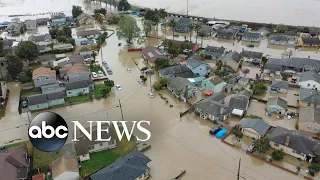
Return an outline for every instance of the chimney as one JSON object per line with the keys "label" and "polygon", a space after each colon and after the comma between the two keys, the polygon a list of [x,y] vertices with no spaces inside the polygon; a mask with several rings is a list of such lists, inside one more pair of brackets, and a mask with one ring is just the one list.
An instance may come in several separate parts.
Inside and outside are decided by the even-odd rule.
{"label": "chimney", "polygon": [[308,56],[308,59],[310,59],[310,56]]}
{"label": "chimney", "polygon": [[286,136],[285,146],[286,145],[288,148],[290,140],[290,136]]}

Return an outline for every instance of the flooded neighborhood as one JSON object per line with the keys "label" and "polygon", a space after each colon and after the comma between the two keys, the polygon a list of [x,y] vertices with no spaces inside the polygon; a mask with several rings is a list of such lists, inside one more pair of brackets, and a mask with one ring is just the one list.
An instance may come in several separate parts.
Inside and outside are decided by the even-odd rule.
{"label": "flooded neighborhood", "polygon": [[[225,1],[190,2],[184,7],[176,2],[164,2],[159,5],[152,1],[140,2],[123,0],[107,4],[98,2],[70,0],[66,1],[54,0],[50,1],[26,0],[12,2],[4,0],[0,2],[0,109],[0,158],[0,180],[32,179],[77,180],[114,180],[179,179],[183,180],[242,179],[253,180],[318,179],[320,168],[320,110],[318,106],[320,102],[320,55],[320,30],[316,20],[308,17],[316,17],[318,1],[306,1],[302,8],[300,1],[281,2],[278,8],[274,8],[274,1],[257,2],[249,0],[243,2]],[[56,113],[66,121],[68,134],[62,147],[51,151],[41,151],[30,134],[31,123],[35,117],[46,112]],[[106,121],[126,121],[128,129],[132,128],[133,138],[124,133],[128,139],[117,137],[117,125],[108,125]],[[89,121],[103,121],[103,127],[109,128],[102,137],[111,137],[107,142],[93,140],[99,138],[97,124],[92,130]],[[150,140],[142,141],[148,134],[134,127],[138,121],[148,121],[143,125],[151,134]],[[74,121],[79,122],[85,129],[76,129]],[[216,21],[214,18],[232,19],[237,21]],[[83,132],[90,129],[93,139]],[[288,26],[290,25],[304,25],[310,27]],[[119,125],[121,132],[127,128]],[[226,13],[226,6],[233,13]],[[245,24],[240,21],[257,22]],[[48,147],[58,146],[47,143]],[[166,9],[148,9],[143,7]]]}

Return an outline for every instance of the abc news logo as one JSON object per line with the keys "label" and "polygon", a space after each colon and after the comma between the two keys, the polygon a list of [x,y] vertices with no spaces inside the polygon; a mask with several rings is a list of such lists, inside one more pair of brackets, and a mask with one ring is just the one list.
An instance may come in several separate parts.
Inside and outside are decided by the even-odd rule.
{"label": "abc news logo", "polygon": [[[66,142],[68,138],[68,127],[66,121],[59,115],[55,113],[51,112],[45,112],[36,116],[32,121],[29,126],[28,133],[30,141],[33,145],[35,147],[41,151],[48,152],[56,151],[62,147]],[[138,137],[136,137],[138,141],[146,141],[150,139],[151,135],[150,131],[142,126],[142,123],[146,123],[150,126],[150,121],[132,121],[133,126],[130,132],[126,125],[126,121],[88,121],[90,125],[89,133],[78,121],[71,121],[74,125],[74,139],[71,141],[80,141],[76,138],[77,136],[77,128],[92,142],[92,131],[93,122],[96,122],[97,126],[97,139],[93,141],[110,141],[110,139],[102,139],[102,132],[106,132],[109,133],[109,128],[103,129],[102,127],[102,123],[110,125],[112,124],[114,128],[120,142],[124,136],[126,137],[129,142],[133,134],[134,129],[136,126],[138,130],[146,135],[146,138],[142,139]],[[118,127],[121,126],[122,128]]]}

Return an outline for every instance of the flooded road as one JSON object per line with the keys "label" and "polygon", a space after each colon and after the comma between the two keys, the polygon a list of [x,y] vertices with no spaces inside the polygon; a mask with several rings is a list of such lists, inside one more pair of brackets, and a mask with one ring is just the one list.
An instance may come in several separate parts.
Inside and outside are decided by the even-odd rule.
{"label": "flooded road", "polygon": [[[187,2],[189,2],[188,8],[189,10],[189,14],[211,18],[226,19],[244,21],[248,21],[270,23],[282,23],[294,25],[320,26],[320,22],[318,20],[320,13],[318,9],[320,2],[316,0],[283,0],[279,1],[273,0],[262,0],[258,1],[254,0],[244,0],[240,1],[234,0],[206,0],[190,1],[180,0],[176,1],[166,0],[159,2],[159,0],[129,0],[130,3],[141,6],[153,8],[166,8],[168,12],[173,12],[187,14]],[[92,3],[87,0],[9,0],[0,0],[0,15],[25,14],[39,14],[51,12],[64,12],[71,15],[71,5],[81,5],[86,11],[91,12],[95,8],[99,7],[100,3]],[[0,22],[12,19],[5,16],[0,16]],[[29,18],[31,17],[23,17],[23,19]],[[41,15],[45,17],[49,15]]]}

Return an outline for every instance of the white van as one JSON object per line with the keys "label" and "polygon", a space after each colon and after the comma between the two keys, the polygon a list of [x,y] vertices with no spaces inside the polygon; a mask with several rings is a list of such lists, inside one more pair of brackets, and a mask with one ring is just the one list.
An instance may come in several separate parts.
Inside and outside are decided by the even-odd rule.
{"label": "white van", "polygon": [[47,27],[50,28],[51,26],[50,22],[47,22]]}

